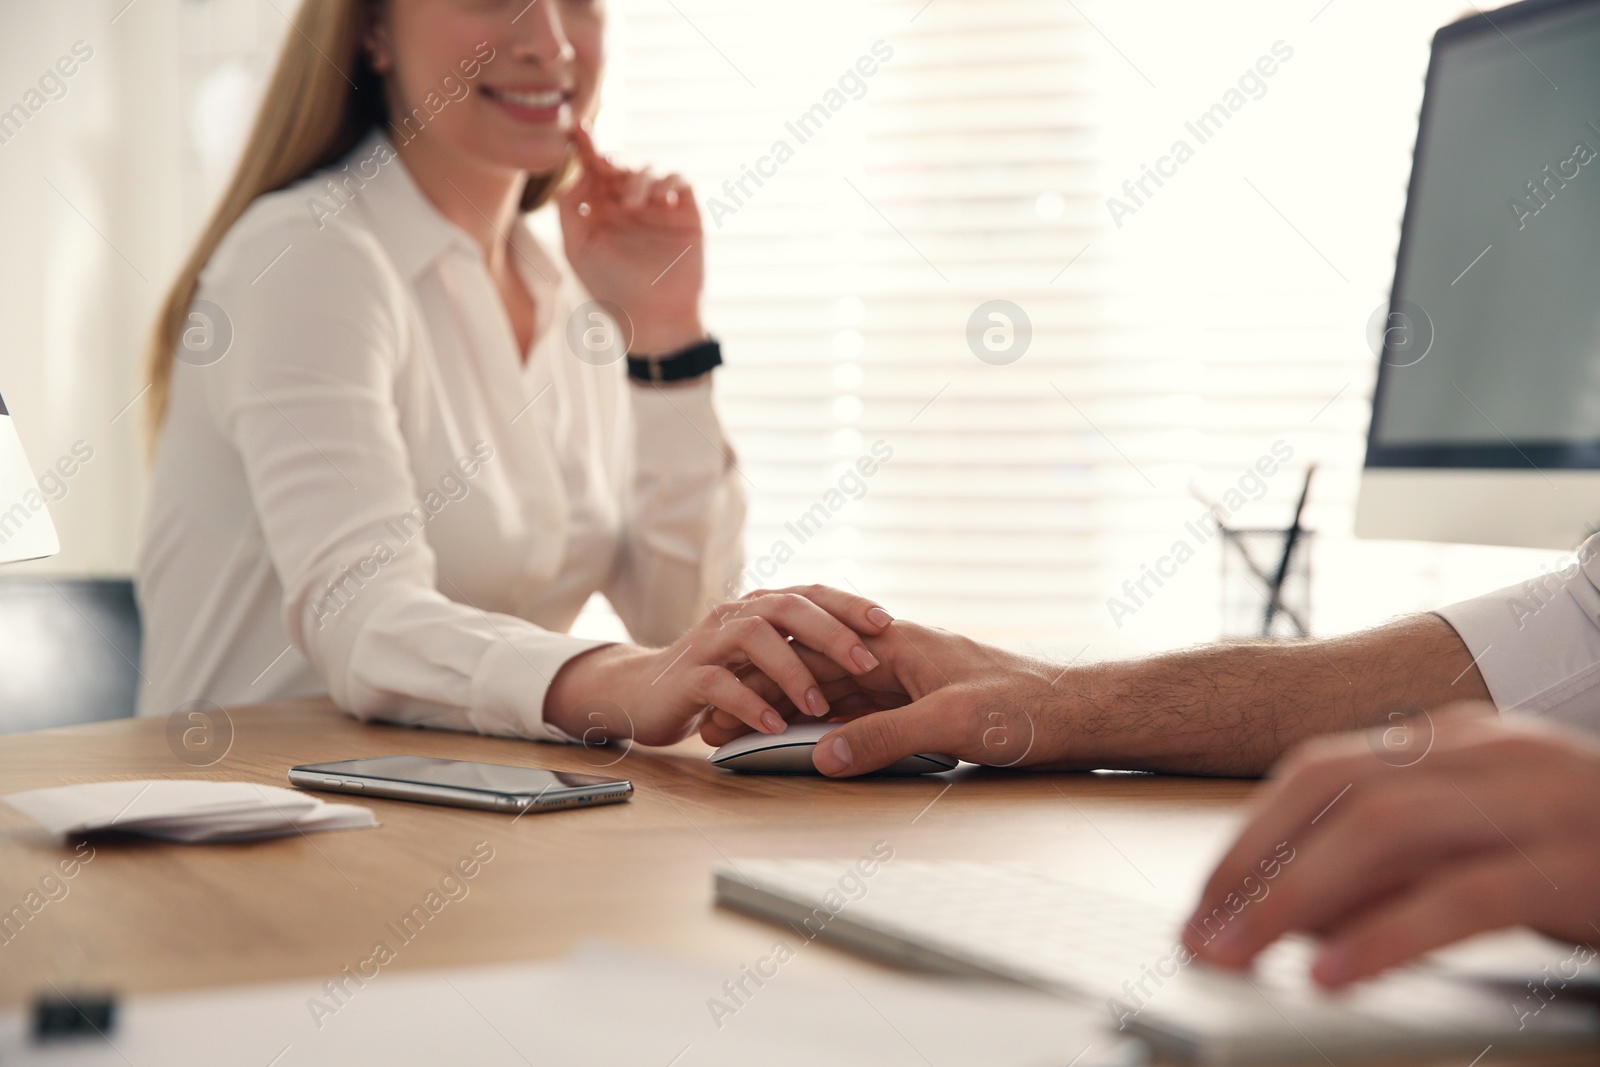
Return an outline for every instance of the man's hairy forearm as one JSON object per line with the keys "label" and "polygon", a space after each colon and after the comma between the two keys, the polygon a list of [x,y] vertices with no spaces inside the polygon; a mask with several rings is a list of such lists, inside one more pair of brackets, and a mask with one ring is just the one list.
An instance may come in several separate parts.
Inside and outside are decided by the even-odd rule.
{"label": "man's hairy forearm", "polygon": [[1072,754],[1059,766],[1114,767],[1212,775],[1259,775],[1292,745],[1317,735],[1368,727],[1459,700],[1490,697],[1469,651],[1449,624],[1436,615],[1418,615],[1363,633],[1323,640],[1226,643],[1130,662],[1110,663],[1080,673],[1063,726],[1070,720],[1071,736],[1058,749]]}

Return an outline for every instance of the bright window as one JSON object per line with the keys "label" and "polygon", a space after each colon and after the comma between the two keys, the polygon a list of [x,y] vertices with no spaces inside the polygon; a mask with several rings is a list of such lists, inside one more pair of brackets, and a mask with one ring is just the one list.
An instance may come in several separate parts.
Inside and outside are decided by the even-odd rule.
{"label": "bright window", "polygon": [[[1350,535],[1375,359],[1365,341],[1366,323],[1387,295],[1429,37],[1459,4],[1103,2],[1092,0],[834,0],[786,7],[719,0],[618,0],[619,40],[600,134],[624,155],[684,171],[706,204],[711,260],[710,318],[730,357],[719,388],[754,503],[748,550],[760,584],[821,580],[862,589],[901,614],[1002,640],[1094,659],[1218,636],[1220,543],[1187,532],[1208,498],[1242,490],[1238,526],[1286,526],[1308,464],[1319,464],[1306,519],[1314,529],[1313,628],[1327,633],[1461,598],[1535,573],[1550,553],[1357,542]],[[1130,615],[1107,606],[1182,540],[1196,553]],[[978,310],[999,299],[1023,310],[1032,329],[1026,352],[990,351],[1021,325]],[[874,445],[893,454],[869,480],[847,473]],[[1270,477],[1251,477],[1258,459],[1289,454]]]}

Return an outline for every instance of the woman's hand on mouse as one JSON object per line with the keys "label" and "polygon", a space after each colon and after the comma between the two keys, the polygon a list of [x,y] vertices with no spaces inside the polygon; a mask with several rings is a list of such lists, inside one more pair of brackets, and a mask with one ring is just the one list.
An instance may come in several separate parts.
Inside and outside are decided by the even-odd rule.
{"label": "woman's hand on mouse", "polygon": [[581,177],[558,201],[567,259],[592,297],[621,306],[630,322],[617,324],[628,336],[630,351],[649,356],[665,355],[703,340],[706,335],[700,316],[700,299],[704,283],[703,231],[700,214],[690,184],[677,173],[660,177],[647,170],[624,168],[599,153],[585,128],[573,129],[572,140],[583,168]]}
{"label": "woman's hand on mouse", "polygon": [[823,717],[833,711],[807,659],[833,679],[865,674],[880,666],[862,640],[882,632],[892,620],[868,599],[828,590],[826,609],[802,590],[760,591],[718,606],[670,646],[656,650],[616,644],[589,651],[567,662],[553,680],[545,699],[545,722],[587,742],[625,738],[652,745],[672,744],[694,733],[706,711],[721,712],[751,730],[778,734],[787,722],[766,697],[740,680],[737,672],[752,668],[771,684],[773,697]]}

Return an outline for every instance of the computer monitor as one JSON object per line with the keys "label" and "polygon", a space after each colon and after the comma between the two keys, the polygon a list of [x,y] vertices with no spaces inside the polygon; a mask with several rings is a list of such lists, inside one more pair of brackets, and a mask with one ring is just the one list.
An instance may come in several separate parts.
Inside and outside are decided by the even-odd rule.
{"label": "computer monitor", "polygon": [[1447,25],[1434,38],[1388,316],[1374,319],[1380,361],[1355,531],[1363,537],[1569,548],[1600,526],[1600,0],[1532,0]]}

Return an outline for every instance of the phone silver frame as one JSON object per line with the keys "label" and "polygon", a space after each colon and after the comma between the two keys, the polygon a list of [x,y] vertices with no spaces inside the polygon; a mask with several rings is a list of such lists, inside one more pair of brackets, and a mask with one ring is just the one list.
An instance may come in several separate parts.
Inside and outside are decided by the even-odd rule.
{"label": "phone silver frame", "polygon": [[532,795],[499,793],[412,781],[372,777],[351,773],[334,774],[317,768],[322,765],[313,764],[294,767],[288,771],[289,781],[302,788],[468,808],[512,814],[522,814],[624,802],[630,799],[634,790],[630,780],[618,780],[601,785],[548,788]]}

